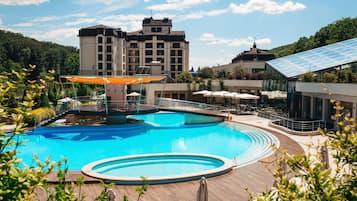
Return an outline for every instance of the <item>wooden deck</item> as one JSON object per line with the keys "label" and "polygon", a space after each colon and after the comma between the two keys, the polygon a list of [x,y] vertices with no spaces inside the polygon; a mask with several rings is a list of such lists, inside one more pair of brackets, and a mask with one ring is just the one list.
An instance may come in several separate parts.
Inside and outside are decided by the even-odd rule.
{"label": "wooden deck", "polygon": [[[247,200],[249,196],[245,189],[248,189],[249,192],[261,192],[269,188],[273,185],[274,180],[269,170],[274,168],[274,163],[271,163],[271,158],[247,166],[236,169],[227,174],[207,179],[208,183],[208,192],[210,201],[234,201]],[[192,201],[196,200],[196,194],[199,187],[199,181],[192,181],[188,182],[184,182],[171,184],[157,185],[150,185],[142,200],[143,201]],[[87,200],[94,200],[95,198],[103,189],[102,185],[98,183],[98,181],[89,177],[85,177],[86,183],[82,186],[81,191],[85,196]],[[286,136],[270,130],[268,130],[279,138],[281,144],[280,149],[285,150],[292,154],[302,153],[303,149],[295,142]],[[130,201],[137,200],[137,193],[134,191],[137,186],[117,185],[112,188],[117,196],[116,200],[121,201],[124,194],[128,196]],[[69,177],[70,180],[74,180],[82,173],[78,172],[72,172]],[[41,200],[46,200],[46,193],[38,190],[38,198]],[[56,181],[55,175],[49,175],[49,181]]]}

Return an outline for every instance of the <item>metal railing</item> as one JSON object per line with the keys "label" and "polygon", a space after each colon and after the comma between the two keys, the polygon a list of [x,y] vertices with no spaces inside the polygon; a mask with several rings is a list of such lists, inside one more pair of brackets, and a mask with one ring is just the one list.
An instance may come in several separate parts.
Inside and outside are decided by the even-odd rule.
{"label": "metal railing", "polygon": [[156,102],[159,108],[161,107],[168,108],[184,110],[192,111],[193,110],[201,110],[222,111],[227,110],[227,108],[222,106],[214,105],[212,105],[204,103],[189,101],[175,99],[167,98],[157,98]]}
{"label": "metal railing", "polygon": [[282,117],[274,114],[270,114],[265,112],[258,112],[258,116],[272,120],[272,123],[295,131],[303,131],[301,132],[308,131],[315,131],[319,129],[320,128],[325,128],[326,124],[327,123],[323,120],[322,120],[300,121]]}
{"label": "metal railing", "polygon": [[107,101],[107,102],[103,99],[95,100],[91,99],[87,99],[79,98],[80,101],[70,102],[67,105],[68,110],[76,111],[81,112],[98,112],[102,113],[109,112],[121,112],[123,113],[128,112],[132,113],[145,111],[150,110],[155,110],[157,106],[153,105],[150,105],[146,104],[143,100],[139,102],[136,100],[111,101]]}

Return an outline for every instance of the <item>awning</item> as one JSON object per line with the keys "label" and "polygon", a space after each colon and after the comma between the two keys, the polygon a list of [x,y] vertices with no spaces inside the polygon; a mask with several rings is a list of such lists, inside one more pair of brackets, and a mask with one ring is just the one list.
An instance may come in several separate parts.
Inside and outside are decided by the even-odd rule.
{"label": "awning", "polygon": [[124,85],[133,84],[148,83],[154,81],[159,81],[165,78],[163,77],[100,77],[82,76],[64,76],[64,78],[71,82],[81,83],[92,84],[104,85],[105,84]]}

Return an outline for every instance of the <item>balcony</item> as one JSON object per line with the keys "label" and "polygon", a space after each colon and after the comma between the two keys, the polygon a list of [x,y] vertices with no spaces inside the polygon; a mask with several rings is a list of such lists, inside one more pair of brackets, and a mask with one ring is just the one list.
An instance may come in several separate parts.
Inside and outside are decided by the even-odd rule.
{"label": "balcony", "polygon": [[353,96],[357,97],[357,84],[345,83],[323,83],[303,82],[296,82],[296,91],[300,92],[309,93],[329,94],[338,95]]}

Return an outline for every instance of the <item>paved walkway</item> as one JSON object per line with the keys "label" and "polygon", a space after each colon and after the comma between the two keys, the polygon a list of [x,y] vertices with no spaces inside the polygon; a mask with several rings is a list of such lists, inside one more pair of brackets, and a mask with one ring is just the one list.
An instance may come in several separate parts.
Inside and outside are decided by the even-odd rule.
{"label": "paved walkway", "polygon": [[[268,119],[262,118],[255,115],[233,115],[233,121],[259,127],[269,129],[288,137],[298,143],[303,149],[305,153],[315,154],[317,153],[316,146],[320,145],[327,140],[327,137],[321,135],[301,136],[289,134],[280,130],[273,128],[269,126],[270,120]],[[333,160],[332,155],[333,154],[329,153],[329,157],[330,165],[332,169],[335,169],[336,165],[332,162]]]}

